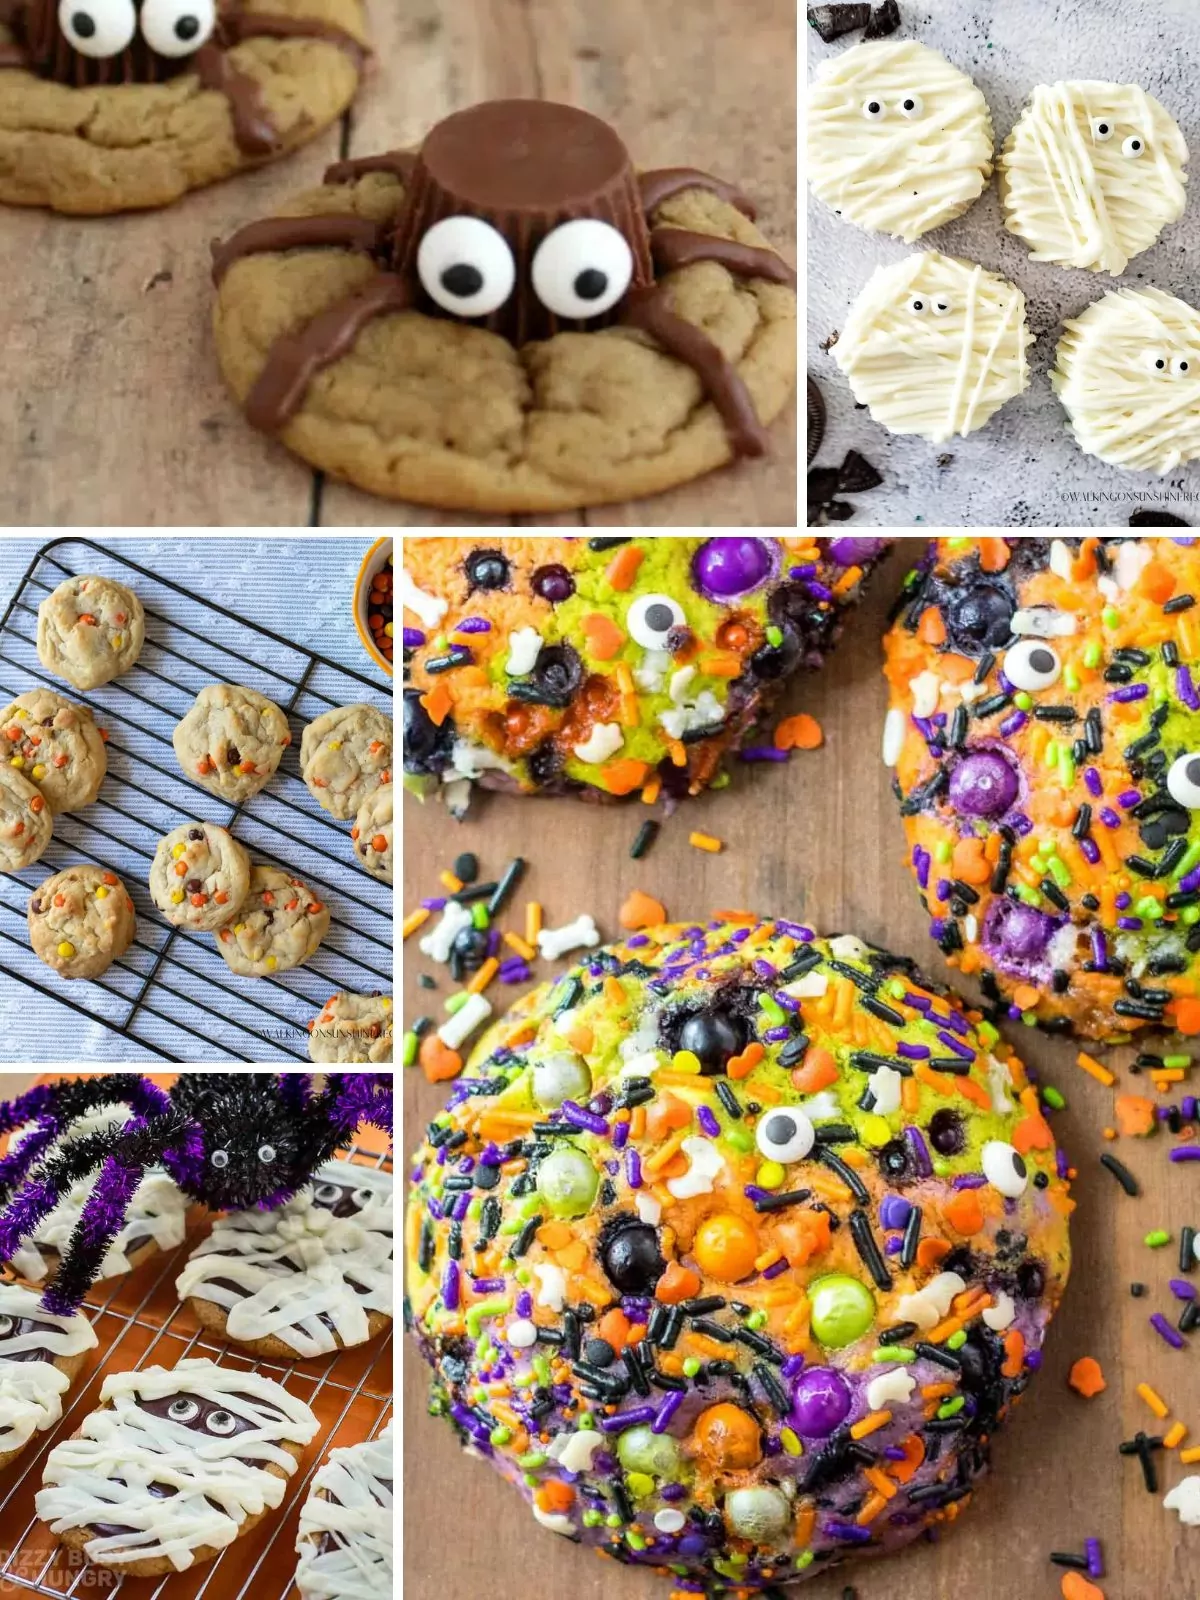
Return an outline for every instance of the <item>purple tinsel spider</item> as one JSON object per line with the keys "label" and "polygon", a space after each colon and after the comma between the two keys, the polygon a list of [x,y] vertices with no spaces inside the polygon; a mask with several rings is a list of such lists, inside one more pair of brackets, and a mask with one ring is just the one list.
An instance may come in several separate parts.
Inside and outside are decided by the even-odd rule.
{"label": "purple tinsel spider", "polygon": [[[0,1260],[8,1260],[75,1183],[101,1169],[53,1279],[48,1283],[41,1302],[46,1311],[65,1316],[77,1309],[91,1286],[147,1168],[162,1166],[186,1196],[213,1209],[277,1209],[308,1183],[318,1167],[350,1142],[360,1121],[392,1132],[392,1079],[390,1073],[328,1074],[322,1091],[314,1091],[311,1074],[182,1073],[168,1092],[137,1074],[116,1074],[39,1086],[0,1107],[0,1134],[33,1123],[35,1129],[0,1161]],[[46,1155],[80,1117],[116,1103],[129,1107],[131,1119],[76,1139]]]}

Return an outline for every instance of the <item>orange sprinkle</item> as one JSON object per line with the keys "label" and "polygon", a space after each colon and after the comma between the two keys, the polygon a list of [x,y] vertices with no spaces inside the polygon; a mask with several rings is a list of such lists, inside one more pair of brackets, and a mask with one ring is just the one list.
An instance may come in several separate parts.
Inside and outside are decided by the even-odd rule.
{"label": "orange sprinkle", "polygon": [[884,1497],[878,1493],[873,1495],[864,1503],[855,1520],[857,1525],[866,1526],[885,1509],[886,1501]]}
{"label": "orange sprinkle", "polygon": [[866,1467],[864,1471],[864,1477],[885,1500],[890,1500],[898,1492],[896,1484],[876,1467]]}
{"label": "orange sprinkle", "polygon": [[1061,1581],[1061,1592],[1064,1600],[1105,1600],[1103,1591],[1093,1584],[1078,1571],[1070,1570],[1063,1573]]}
{"label": "orange sprinkle", "polygon": [[418,1062],[428,1081],[432,1083],[447,1081],[457,1076],[462,1070],[463,1060],[458,1052],[445,1045],[434,1030],[430,1029],[421,1041],[418,1053]]}
{"label": "orange sprinkle", "polygon": [[1154,1102],[1148,1097],[1135,1095],[1118,1095],[1115,1100],[1114,1107],[1120,1133],[1125,1136],[1142,1137],[1151,1134],[1155,1129],[1156,1119]]}
{"label": "orange sprinkle", "polygon": [[930,1236],[921,1240],[917,1252],[917,1262],[924,1270],[930,1270],[937,1266],[950,1252],[951,1246],[948,1240]]}
{"label": "orange sprinkle", "polygon": [[1200,999],[1188,997],[1181,997],[1170,1004],[1167,1009],[1173,1011],[1175,1026],[1181,1033],[1190,1034],[1200,1033]]}
{"label": "orange sprinkle", "polygon": [[1090,1398],[1103,1391],[1107,1386],[1098,1362],[1093,1357],[1084,1357],[1077,1360],[1071,1368],[1068,1378],[1069,1385],[1086,1398]]}
{"label": "orange sprinkle", "polygon": [[701,1279],[695,1271],[683,1267],[677,1262],[670,1262],[655,1290],[655,1298],[663,1304],[677,1304],[697,1295],[701,1287]]}
{"label": "orange sprinkle", "polygon": [[727,1076],[732,1079],[741,1079],[747,1076],[765,1055],[765,1048],[759,1040],[751,1040],[742,1052],[728,1061],[726,1068]]}
{"label": "orange sprinkle", "polygon": [[616,975],[610,974],[605,977],[603,988],[604,995],[609,1004],[615,1008],[622,1008],[626,1001],[627,997],[620,979]]}
{"label": "orange sprinkle", "polygon": [[483,992],[492,980],[499,968],[499,960],[495,957],[489,957],[482,965],[466,986],[467,992],[477,994]]}
{"label": "orange sprinkle", "polygon": [[945,643],[946,637],[945,623],[937,606],[927,606],[921,616],[917,631],[920,641],[933,646],[938,646]]}
{"label": "orange sprinkle", "polygon": [[569,1510],[575,1499],[575,1491],[571,1486],[557,1479],[545,1479],[539,1486],[534,1495],[535,1502],[540,1510],[546,1513],[561,1513]]}
{"label": "orange sprinkle", "polygon": [[943,1214],[956,1231],[965,1236],[971,1236],[980,1232],[984,1225],[984,1214],[976,1190],[964,1189],[954,1194],[943,1206]]}
{"label": "orange sprinkle", "polygon": [[1184,1451],[1180,1451],[1180,1463],[1189,1465],[1200,1461],[1200,1446],[1196,1446]]}
{"label": "orange sprinkle", "polygon": [[536,948],[539,934],[543,926],[543,909],[540,903],[536,901],[528,901],[525,908],[525,940],[528,945]]}
{"label": "orange sprinkle", "polygon": [[606,570],[606,577],[612,588],[619,592],[626,592],[631,588],[644,558],[644,552],[635,544],[630,543],[620,548],[610,562]]}
{"label": "orange sprinkle", "polygon": [[631,793],[636,789],[642,788],[649,770],[647,763],[633,758],[624,758],[602,766],[597,770],[601,788],[612,794],[621,796]]}
{"label": "orange sprinkle", "polygon": [[991,867],[984,852],[983,841],[975,836],[968,836],[957,841],[952,854],[952,865],[954,876],[969,884],[982,884],[987,882],[991,875]]}
{"label": "orange sprinkle", "polygon": [[855,1440],[861,1439],[888,1425],[892,1419],[892,1412],[887,1410],[871,1412],[850,1428],[850,1436]]}
{"label": "orange sprinkle", "polygon": [[1076,1064],[1082,1069],[1106,1087],[1110,1086],[1116,1082],[1115,1076],[1112,1072],[1093,1057],[1084,1051],[1080,1051],[1076,1058]]}
{"label": "orange sprinkle", "polygon": [[1010,558],[1010,548],[1003,538],[993,536],[977,539],[980,569],[986,572],[999,572],[1005,570]]}
{"label": "orange sprinkle", "polygon": [[1018,984],[1015,988],[1013,994],[1013,1002],[1023,1011],[1035,1009],[1041,997],[1039,991],[1035,986],[1028,984]]}
{"label": "orange sprinkle", "polygon": [[503,942],[520,955],[527,961],[534,961],[537,957],[537,952],[533,946],[512,931],[503,933]]}
{"label": "orange sprinkle", "polygon": [[693,830],[689,835],[689,844],[695,848],[711,853],[720,853],[723,848],[723,842],[714,836]]}
{"label": "orange sprinkle", "polygon": [[1164,1436],[1164,1446],[1169,1449],[1175,1449],[1187,1435],[1188,1429],[1182,1422],[1176,1421]]}
{"label": "orange sprinkle", "polygon": [[1143,568],[1138,578],[1135,588],[1158,606],[1170,599],[1175,587],[1175,579],[1167,567],[1155,560],[1151,560]]}
{"label": "orange sprinkle", "polygon": [[564,1248],[571,1242],[573,1235],[571,1228],[564,1222],[552,1220],[541,1225],[537,1231],[536,1238],[547,1250],[555,1251]]}
{"label": "orange sprinkle", "polygon": [[649,805],[655,804],[661,791],[661,778],[656,774],[642,787],[641,798],[642,803]]}
{"label": "orange sprinkle", "polygon": [[775,730],[773,740],[775,748],[781,750],[794,749],[811,750],[819,748],[823,742],[823,731],[816,719],[806,713],[799,713],[781,720]]}
{"label": "orange sprinkle", "polygon": [[450,870],[445,870],[439,874],[439,880],[446,889],[448,893],[453,895],[463,888],[463,883]]}
{"label": "orange sprinkle", "polygon": [[904,1460],[891,1462],[886,1471],[901,1484],[909,1482],[925,1459],[925,1447],[919,1435],[913,1434],[900,1441],[899,1446],[905,1453]]}
{"label": "orange sprinkle", "polygon": [[405,940],[414,932],[421,927],[431,914],[427,908],[418,907],[405,918],[402,927],[402,935]]}
{"label": "orange sprinkle", "polygon": [[436,684],[419,698],[419,702],[435,726],[441,726],[453,707],[453,699],[449,688],[444,679],[440,678]]}
{"label": "orange sprinkle", "polygon": [[1161,1419],[1166,1417],[1169,1413],[1169,1407],[1151,1386],[1145,1383],[1137,1384],[1136,1392],[1157,1418]]}
{"label": "orange sprinkle", "polygon": [[566,1034],[567,1041],[578,1054],[586,1056],[591,1053],[594,1046],[594,1033],[592,1028],[584,1024],[580,1023],[574,1025]]}
{"label": "orange sprinkle", "polygon": [[596,660],[611,660],[619,654],[625,643],[625,635],[613,620],[603,613],[594,612],[583,616],[580,624],[587,639],[590,653]]}

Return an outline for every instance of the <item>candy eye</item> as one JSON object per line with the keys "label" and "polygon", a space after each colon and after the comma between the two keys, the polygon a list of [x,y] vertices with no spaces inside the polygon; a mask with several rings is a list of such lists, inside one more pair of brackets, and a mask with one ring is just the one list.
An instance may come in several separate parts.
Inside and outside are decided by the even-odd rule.
{"label": "candy eye", "polygon": [[59,0],[58,21],[60,32],[78,52],[92,59],[102,59],[116,56],[129,45],[135,34],[137,18],[132,0]]}
{"label": "candy eye", "polygon": [[929,302],[925,296],[913,296],[909,302],[909,310],[916,315],[925,315],[929,306]]}
{"label": "candy eye", "polygon": [[814,1144],[815,1136],[812,1123],[803,1111],[795,1107],[770,1112],[760,1120],[756,1133],[756,1140],[759,1151],[766,1159],[785,1164],[796,1162],[808,1155]]}
{"label": "candy eye", "polygon": [[981,1156],[982,1170],[990,1185],[1007,1198],[1017,1199],[1025,1192],[1028,1182],[1026,1163],[1020,1153],[1011,1145],[1002,1141],[989,1141],[983,1145]]}
{"label": "candy eye", "polygon": [[598,219],[578,218],[557,227],[541,242],[531,264],[531,281],[538,300],[555,315],[576,320],[592,319],[612,309],[625,295],[633,274],[633,256],[628,242],[616,228]]}
{"label": "candy eye", "polygon": [[220,1436],[227,1436],[234,1433],[237,1428],[237,1420],[231,1412],[222,1409],[210,1412],[205,1419],[205,1426],[208,1431]]}
{"label": "candy eye", "polygon": [[181,1397],[172,1401],[167,1413],[170,1419],[183,1424],[187,1424],[196,1418],[200,1410],[198,1403],[190,1399]]}
{"label": "candy eye", "polygon": [[944,316],[949,314],[952,309],[952,305],[950,301],[944,298],[940,297],[932,300],[932,308],[934,316]]}
{"label": "candy eye", "polygon": [[638,644],[651,649],[665,649],[668,634],[673,627],[682,626],[686,623],[685,613],[673,598],[661,594],[646,594],[635,599],[628,611],[626,625],[631,636]]}
{"label": "candy eye", "polygon": [[867,120],[876,121],[881,120],[887,116],[886,108],[883,102],[876,98],[871,98],[863,103],[862,114]]}
{"label": "candy eye", "polygon": [[924,106],[922,98],[913,91],[904,95],[898,103],[898,108],[904,117],[911,120],[919,117],[923,114]]}
{"label": "candy eye", "polygon": [[229,1164],[229,1156],[227,1151],[223,1149],[213,1150],[210,1159],[211,1165],[218,1169],[225,1169]]}
{"label": "candy eye", "polygon": [[351,1197],[355,1205],[360,1209],[365,1208],[374,1198],[373,1193],[369,1188],[361,1187],[354,1190]]}
{"label": "candy eye", "polygon": [[500,308],[511,295],[515,281],[515,265],[510,248],[500,232],[482,219],[456,215],[435,223],[422,238],[417,255],[417,270],[421,283],[434,302],[450,314],[466,318],[484,317]]}
{"label": "candy eye", "polygon": [[323,1205],[334,1205],[341,1199],[341,1190],[337,1185],[330,1183],[325,1183],[317,1186],[314,1192],[314,1199]]}
{"label": "candy eye", "polygon": [[1135,159],[1141,156],[1145,149],[1145,143],[1139,136],[1131,135],[1124,140],[1121,148],[1123,156],[1131,159]]}
{"label": "candy eye", "polygon": [[1200,809],[1200,752],[1187,752],[1174,761],[1167,774],[1167,789],[1172,798],[1187,809]]}
{"label": "candy eye", "polygon": [[1035,639],[1023,639],[1005,654],[1003,665],[1004,674],[1016,689],[1030,691],[1048,688],[1058,680],[1061,672],[1061,664],[1055,651],[1045,642]]}
{"label": "candy eye", "polygon": [[139,15],[140,30],[153,51],[165,57],[176,58],[192,54],[208,41],[215,26],[215,0],[145,0]]}
{"label": "candy eye", "polygon": [[1192,363],[1190,358],[1182,356],[1176,356],[1172,358],[1170,369],[1173,375],[1180,376],[1186,376],[1192,369]]}
{"label": "candy eye", "polygon": [[1169,366],[1168,359],[1165,355],[1157,351],[1151,351],[1146,353],[1145,360],[1146,365],[1151,371],[1163,372],[1167,371]]}
{"label": "candy eye", "polygon": [[15,1321],[11,1316],[5,1315],[0,1315],[0,1338],[6,1338],[12,1333],[15,1326]]}
{"label": "candy eye", "polygon": [[276,1158],[276,1150],[268,1144],[265,1144],[258,1149],[257,1154],[258,1160],[264,1164],[270,1164],[274,1162]]}
{"label": "candy eye", "polygon": [[1112,138],[1114,130],[1112,122],[1106,118],[1092,118],[1091,127],[1094,139],[1100,142],[1105,142]]}

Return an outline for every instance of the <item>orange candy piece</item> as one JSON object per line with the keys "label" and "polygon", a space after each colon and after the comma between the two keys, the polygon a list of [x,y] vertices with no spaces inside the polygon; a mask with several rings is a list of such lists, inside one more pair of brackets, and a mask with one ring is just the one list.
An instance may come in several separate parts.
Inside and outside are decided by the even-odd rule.
{"label": "orange candy piece", "polygon": [[670,1262],[655,1288],[655,1299],[664,1304],[677,1304],[697,1296],[701,1287],[701,1279],[695,1271],[684,1267],[679,1262]]}
{"label": "orange candy piece", "polygon": [[750,1276],[755,1269],[755,1262],[760,1251],[760,1241],[756,1230],[749,1222],[733,1213],[717,1213],[706,1220],[697,1231],[693,1246],[693,1253],[703,1272],[708,1276],[723,1282],[734,1283]]}
{"label": "orange candy piece", "polygon": [[1200,1000],[1192,997],[1181,997],[1174,1002],[1173,1007],[1168,1005],[1168,1012],[1173,1009],[1175,1026],[1181,1033],[1190,1034],[1200,1033]]}
{"label": "orange candy piece", "polygon": [[708,1408],[697,1418],[693,1436],[698,1449],[718,1470],[746,1470],[757,1465],[762,1455],[760,1426],[750,1414],[737,1405],[725,1402]]}
{"label": "orange candy piece", "polygon": [[785,750],[793,748],[805,750],[817,749],[823,744],[823,731],[816,719],[806,713],[799,713],[782,720],[776,727],[773,741],[776,749]]}
{"label": "orange candy piece", "polygon": [[588,614],[581,619],[581,626],[587,639],[589,652],[596,660],[611,660],[619,654],[625,642],[625,635],[615,622],[605,614],[597,612]]}
{"label": "orange candy piece", "polygon": [[968,836],[957,841],[952,854],[952,866],[955,877],[969,884],[980,885],[987,882],[991,875],[992,868],[985,855],[983,840],[975,836]]}
{"label": "orange candy piece", "polygon": [[1123,1136],[1142,1137],[1153,1133],[1156,1123],[1155,1102],[1147,1097],[1135,1095],[1118,1095],[1115,1100],[1114,1107],[1119,1130]]}
{"label": "orange candy piece", "polygon": [[633,758],[626,758],[603,765],[599,770],[600,785],[609,793],[620,796],[626,795],[641,787],[649,770],[647,763]]}
{"label": "orange candy piece", "polygon": [[1061,1592],[1064,1600],[1105,1600],[1103,1591],[1083,1576],[1080,1572],[1072,1570],[1064,1573],[1061,1580]]}
{"label": "orange candy piece", "polygon": [[640,890],[635,889],[630,893],[621,906],[618,918],[620,926],[630,930],[635,930],[667,921],[666,910],[662,903]]}
{"label": "orange candy piece", "polygon": [[1102,1371],[1098,1362],[1093,1357],[1084,1357],[1077,1360],[1071,1368],[1068,1379],[1069,1385],[1086,1398],[1092,1398],[1107,1387]]}
{"label": "orange candy piece", "polygon": [[965,1236],[971,1236],[981,1231],[984,1224],[983,1210],[976,1192],[968,1189],[957,1192],[947,1201],[943,1208],[943,1214],[956,1231]]}
{"label": "orange candy piece", "polygon": [[810,1046],[806,1053],[802,1064],[792,1072],[792,1082],[797,1091],[803,1094],[813,1094],[838,1081],[839,1073],[835,1060],[831,1053],[817,1046]]}
{"label": "orange candy piece", "polygon": [[447,1081],[457,1076],[462,1069],[463,1063],[461,1055],[443,1043],[435,1031],[431,1029],[422,1040],[418,1052],[418,1062],[428,1081],[432,1083]]}

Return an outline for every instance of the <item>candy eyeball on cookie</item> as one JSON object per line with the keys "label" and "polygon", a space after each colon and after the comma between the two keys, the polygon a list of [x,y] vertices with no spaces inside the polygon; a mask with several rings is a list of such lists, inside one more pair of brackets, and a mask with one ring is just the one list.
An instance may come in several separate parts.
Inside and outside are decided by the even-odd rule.
{"label": "candy eyeball on cookie", "polygon": [[115,57],[128,47],[136,32],[137,18],[132,0],[60,0],[58,15],[59,29],[70,45],[81,54],[96,60]]}
{"label": "candy eyeball on cookie", "polygon": [[152,50],[165,57],[176,58],[193,54],[211,37],[215,27],[216,15],[214,0],[144,0],[138,19],[141,33]]}
{"label": "candy eyeball on cookie", "polygon": [[422,238],[417,253],[417,271],[422,287],[439,308],[456,317],[472,319],[491,315],[508,301],[515,285],[516,273],[512,250],[499,230],[480,218],[465,215],[445,217],[431,226]]}

